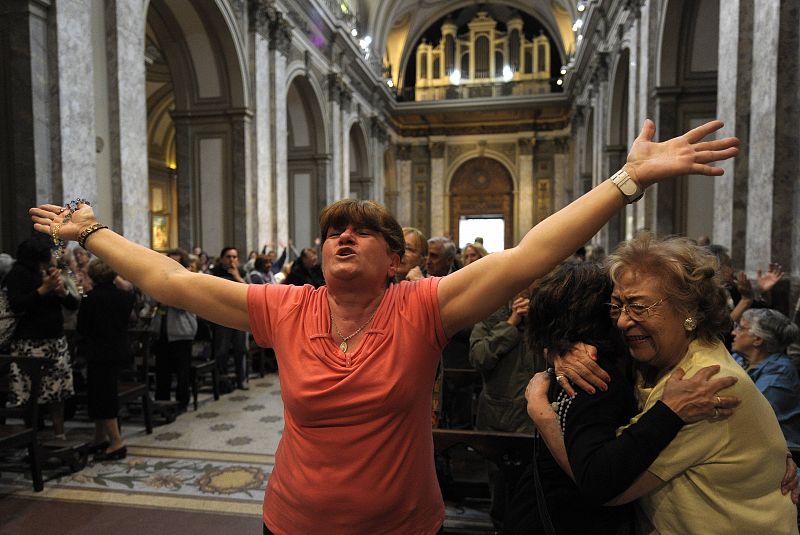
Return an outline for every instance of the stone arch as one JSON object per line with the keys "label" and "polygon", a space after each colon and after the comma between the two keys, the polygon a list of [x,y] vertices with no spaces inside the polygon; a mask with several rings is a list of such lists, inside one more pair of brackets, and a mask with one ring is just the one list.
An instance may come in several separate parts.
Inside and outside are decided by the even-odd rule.
{"label": "stone arch", "polygon": [[[147,7],[146,37],[148,128],[151,229],[151,245],[161,248],[179,245],[188,249],[198,245],[213,252],[226,244],[244,244],[246,240],[246,218],[236,217],[246,207],[245,188],[249,171],[246,137],[249,124],[248,108],[250,100],[245,51],[233,13],[224,1],[192,3],[187,0],[150,0]],[[163,240],[165,228],[167,239]]]}
{"label": "stone arch", "polygon": [[[552,14],[547,9],[540,6],[536,3],[531,3],[519,0],[506,0],[505,4],[535,18],[545,28],[558,52],[562,64],[566,64],[568,60],[561,34]],[[405,78],[405,74],[410,60],[416,56],[415,45],[431,25],[426,24],[414,27],[405,40],[405,48],[401,55],[398,79],[402,82]],[[445,16],[458,10],[475,4],[474,0],[460,0],[454,2],[446,3],[425,18],[429,21],[436,21]],[[392,24],[388,24],[386,28],[382,28],[381,43],[385,41]],[[398,14],[395,18],[403,15]]]}
{"label": "stone arch", "polygon": [[298,248],[312,246],[318,232],[316,222],[318,215],[327,203],[327,171],[329,156],[326,150],[326,126],[323,111],[323,104],[309,77],[300,73],[295,73],[288,81],[286,96],[287,116],[287,159],[289,235]]}
{"label": "stone arch", "polygon": [[374,186],[374,182],[367,143],[368,138],[364,130],[363,124],[359,119],[352,122],[348,130],[348,153],[349,187],[351,197],[362,199],[371,199],[375,197]]}
{"label": "stone arch", "polygon": [[496,158],[483,155],[468,159],[455,168],[449,180],[448,189],[450,199],[449,206],[449,227],[455,241],[459,242],[459,222],[462,216],[491,215],[500,215],[504,220],[505,232],[504,247],[510,247],[513,242],[515,192],[514,181],[510,170]]}

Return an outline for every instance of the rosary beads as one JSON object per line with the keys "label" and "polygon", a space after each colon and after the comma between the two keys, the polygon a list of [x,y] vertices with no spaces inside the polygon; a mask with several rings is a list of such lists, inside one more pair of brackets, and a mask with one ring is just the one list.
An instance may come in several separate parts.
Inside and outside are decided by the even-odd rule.
{"label": "rosary beads", "polygon": [[65,251],[66,247],[66,241],[60,238],[60,230],[62,226],[70,221],[73,213],[78,210],[79,204],[91,205],[88,200],[82,198],[78,198],[67,203],[60,212],[67,211],[61,223],[51,223],[51,235],[53,242],[53,249],[56,260],[57,259],[61,258]]}

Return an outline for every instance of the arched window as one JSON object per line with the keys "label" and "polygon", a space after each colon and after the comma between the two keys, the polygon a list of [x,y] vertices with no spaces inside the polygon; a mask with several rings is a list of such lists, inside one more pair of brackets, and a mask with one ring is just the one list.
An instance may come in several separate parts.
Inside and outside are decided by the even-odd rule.
{"label": "arched window", "polygon": [[448,75],[454,70],[455,64],[455,41],[453,36],[448,34],[445,38],[445,74]]}
{"label": "arched window", "polygon": [[490,78],[489,42],[489,38],[481,34],[475,41],[475,79]]}
{"label": "arched window", "polygon": [[461,79],[469,79],[469,53],[465,52],[461,57],[461,63],[460,61],[461,69]]}
{"label": "arched window", "polygon": [[524,54],[524,72],[527,74],[531,74],[533,71],[533,60],[532,53],[530,48],[526,47]]}
{"label": "arched window", "polygon": [[420,78],[425,80],[428,76],[427,67],[427,55],[428,54],[424,53],[420,55],[420,63],[419,67],[420,71]]}
{"label": "arched window", "polygon": [[502,51],[496,49],[495,54],[495,75],[494,73],[495,78],[501,78],[503,75],[503,69],[504,65],[503,60],[504,60]]}
{"label": "arched window", "polygon": [[511,33],[509,39],[509,66],[513,72],[517,72],[519,69],[519,53],[520,39],[518,30],[514,29]]}
{"label": "arched window", "polygon": [[432,71],[432,78],[436,79],[440,78],[440,59],[437,54],[433,62]]}

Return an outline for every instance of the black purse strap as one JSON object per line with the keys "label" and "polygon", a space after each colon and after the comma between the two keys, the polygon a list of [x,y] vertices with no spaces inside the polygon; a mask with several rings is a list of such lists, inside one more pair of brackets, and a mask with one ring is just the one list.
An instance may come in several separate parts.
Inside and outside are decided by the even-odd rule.
{"label": "black purse strap", "polygon": [[535,435],[533,465],[533,470],[536,496],[539,515],[546,535],[556,535],[555,529],[551,520],[545,499],[543,490],[537,461],[541,438],[537,429]]}

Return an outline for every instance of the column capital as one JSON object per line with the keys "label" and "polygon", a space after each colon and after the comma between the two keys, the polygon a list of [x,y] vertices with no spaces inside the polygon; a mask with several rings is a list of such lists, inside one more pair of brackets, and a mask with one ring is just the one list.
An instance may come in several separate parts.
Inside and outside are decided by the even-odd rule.
{"label": "column capital", "polygon": [[432,159],[437,159],[444,158],[444,156],[446,145],[444,142],[432,142],[429,146],[430,154]]}
{"label": "column capital", "polygon": [[280,11],[274,10],[275,18],[269,20],[269,46],[270,50],[276,50],[285,56],[288,56],[291,43],[291,35],[292,25],[283,15]]}
{"label": "column capital", "polygon": [[411,152],[412,146],[409,144],[399,144],[395,146],[398,161],[399,160],[411,160]]}
{"label": "column capital", "polygon": [[269,30],[270,22],[276,18],[277,11],[274,4],[274,0],[253,0],[249,5],[249,30],[255,32],[265,38],[269,38]]}
{"label": "column capital", "polygon": [[378,116],[372,116],[370,119],[370,129],[373,137],[378,140],[381,144],[385,144],[388,140],[388,133],[386,125],[380,120]]}
{"label": "column capital", "polygon": [[536,137],[535,136],[528,138],[530,137],[519,138],[517,142],[520,156],[531,156],[533,153],[533,149],[536,143]]}

